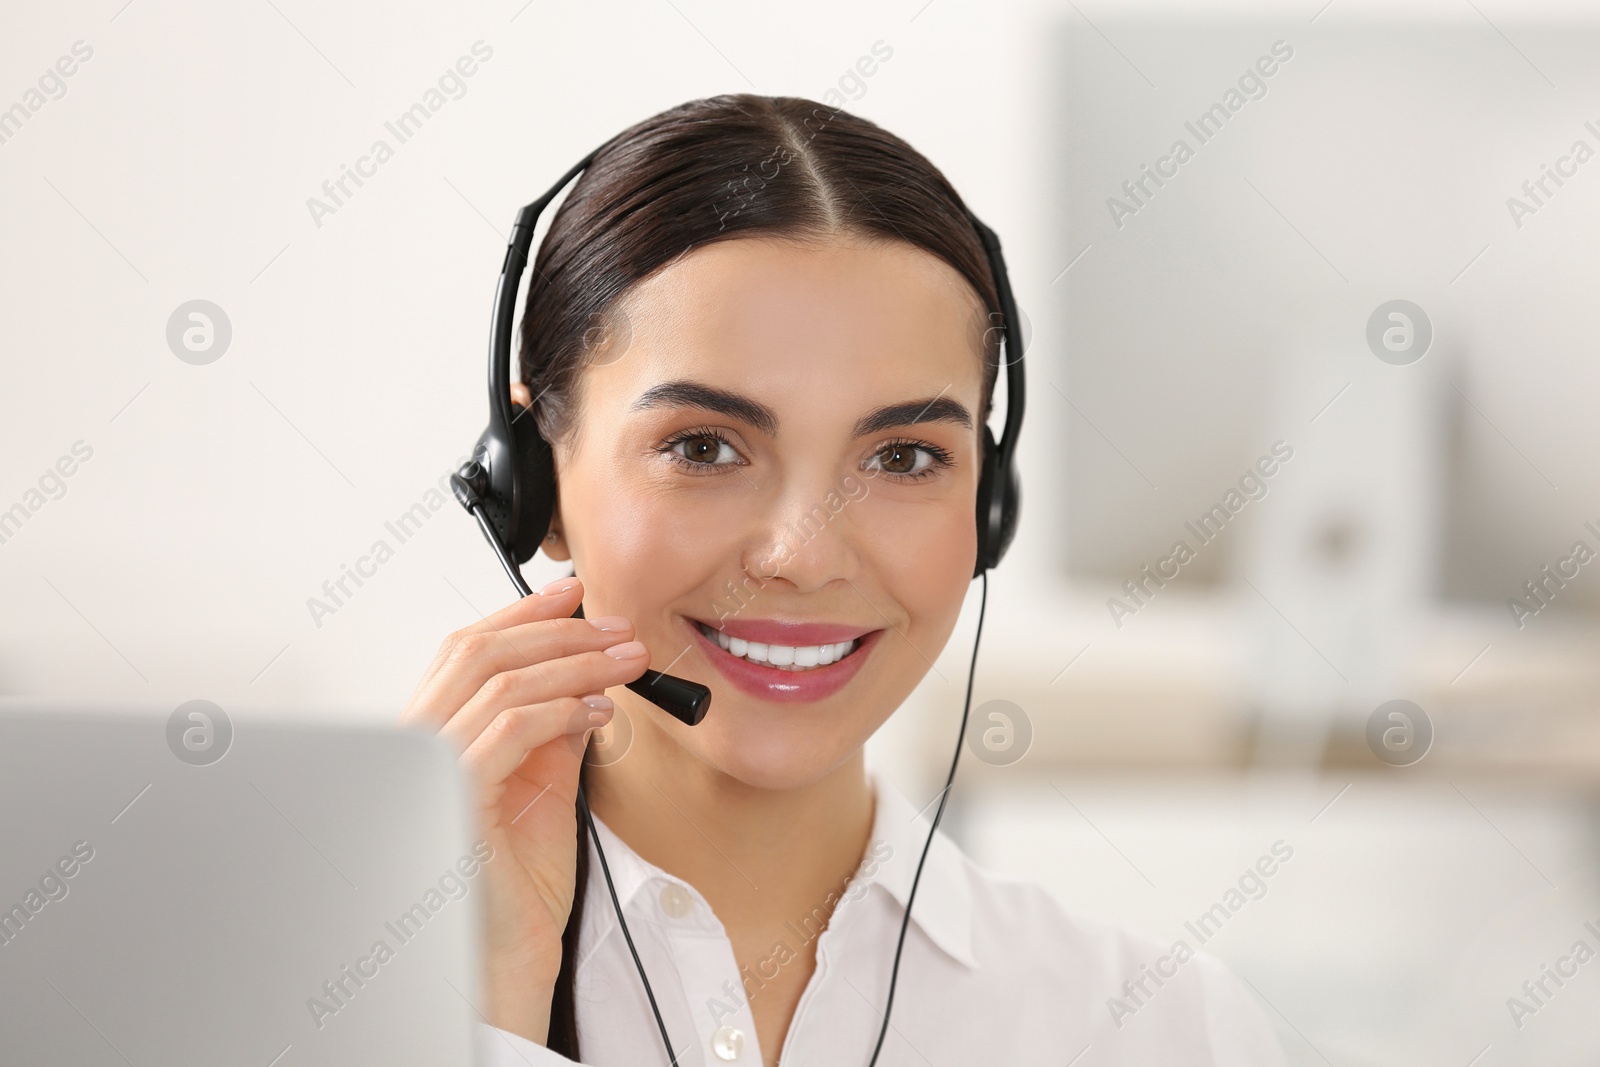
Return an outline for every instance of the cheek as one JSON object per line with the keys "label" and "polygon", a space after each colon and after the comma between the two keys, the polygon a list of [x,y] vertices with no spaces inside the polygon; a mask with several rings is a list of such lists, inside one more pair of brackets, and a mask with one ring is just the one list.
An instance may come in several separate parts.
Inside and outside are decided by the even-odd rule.
{"label": "cheek", "polygon": [[[666,608],[712,617],[722,584],[738,575],[736,531],[748,528],[742,509],[749,505],[729,496],[724,503],[666,487],[642,473],[638,465],[620,463],[583,473],[582,517],[573,523],[581,540],[572,547],[586,585],[585,615],[620,614],[632,619],[646,641],[663,636],[656,628],[669,626]],[[697,593],[704,603],[684,599]]]}
{"label": "cheek", "polygon": [[968,588],[976,555],[976,532],[973,508],[954,503],[949,507],[923,508],[882,515],[870,540],[875,578],[906,608],[912,625],[927,630],[949,630]]}

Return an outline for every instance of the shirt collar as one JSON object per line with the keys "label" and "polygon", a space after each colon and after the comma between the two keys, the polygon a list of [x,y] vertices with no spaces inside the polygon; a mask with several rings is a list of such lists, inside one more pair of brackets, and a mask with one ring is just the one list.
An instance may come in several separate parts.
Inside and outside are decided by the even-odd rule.
{"label": "shirt collar", "polygon": [[[971,887],[966,858],[941,829],[933,838],[916,892],[911,919],[940,949],[970,969],[978,966],[972,951]],[[920,812],[881,770],[869,765],[868,774],[876,799],[869,856],[880,842],[893,850],[868,881],[874,881],[893,897],[902,912],[906,906],[937,804],[931,802]]]}
{"label": "shirt collar", "polygon": [[[876,884],[896,902],[896,920],[902,920],[936,805],[932,803],[920,812],[880,769],[868,764],[866,773],[875,798],[873,823],[869,843],[855,879],[869,887]],[[913,923],[941,950],[970,969],[978,966],[972,950],[971,887],[966,857],[942,831],[933,838],[918,886],[912,914]],[[698,896],[691,885],[643,859],[596,816],[594,820],[620,905],[633,916],[633,900],[645,886],[675,884]],[[590,895],[585,904],[585,925],[591,927],[595,945],[616,922],[601,868],[590,841]],[[847,888],[847,901],[836,910],[836,915],[862,894]]]}

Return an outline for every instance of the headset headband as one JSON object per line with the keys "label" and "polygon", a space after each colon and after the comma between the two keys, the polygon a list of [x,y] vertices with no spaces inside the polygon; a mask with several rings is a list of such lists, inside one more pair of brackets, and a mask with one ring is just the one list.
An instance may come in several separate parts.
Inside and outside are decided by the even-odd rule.
{"label": "headset headband", "polygon": [[[495,498],[513,502],[515,494],[512,440],[509,368],[512,329],[521,277],[526,267],[538,218],[551,201],[569,182],[590,165],[600,150],[596,148],[574,166],[540,198],[522,208],[517,214],[497,284],[489,341],[490,425],[479,446],[488,445],[492,451],[487,465],[489,492]],[[514,525],[516,518],[514,509],[509,521]],[[502,536],[514,532],[502,530]]]}

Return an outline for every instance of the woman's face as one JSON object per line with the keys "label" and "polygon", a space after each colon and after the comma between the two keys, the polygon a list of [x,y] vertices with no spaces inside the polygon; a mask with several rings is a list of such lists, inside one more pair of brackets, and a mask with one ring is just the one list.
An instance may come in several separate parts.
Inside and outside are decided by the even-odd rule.
{"label": "woman's face", "polygon": [[[907,243],[738,238],[699,247],[637,286],[620,304],[629,326],[580,373],[575,436],[555,449],[560,499],[549,554],[572,562],[585,587],[585,616],[624,615],[650,650],[650,667],[706,684],[714,696],[704,721],[690,728],[623,687],[609,691],[632,727],[631,752],[645,746],[662,759],[690,758],[752,786],[777,790],[810,784],[847,760],[911,692],[947,643],[970,583],[976,555],[975,502],[981,452],[982,307],[970,285],[944,261]],[[769,646],[797,646],[796,664],[815,658],[820,666],[796,672],[758,661],[760,647],[725,650],[696,624]],[[824,667],[839,641],[851,638],[849,654]],[[828,624],[834,633],[785,629],[794,624]]]}

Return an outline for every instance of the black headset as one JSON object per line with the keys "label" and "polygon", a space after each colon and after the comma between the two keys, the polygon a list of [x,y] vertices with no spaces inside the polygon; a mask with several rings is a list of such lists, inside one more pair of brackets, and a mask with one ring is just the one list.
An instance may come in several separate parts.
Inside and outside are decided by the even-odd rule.
{"label": "black headset", "polygon": [[[531,558],[548,532],[558,493],[552,451],[528,410],[510,399],[509,363],[516,302],[538,218],[560,191],[604,150],[604,144],[575,165],[542,196],[518,211],[496,287],[489,345],[489,425],[475,444],[471,459],[450,477],[454,496],[474,517],[521,596],[532,593],[518,566]],[[983,449],[976,501],[977,554],[973,577],[985,579],[961,728],[964,739],[987,590],[987,570],[997,566],[1014,536],[1020,513],[1020,488],[1014,457],[1024,411],[1025,389],[1023,359],[1025,342],[997,234],[967,209],[966,213],[984,246],[1000,303],[1000,335],[1003,341],[1007,401],[1003,432],[998,444],[987,424],[983,425]],[[711,690],[698,683],[646,668],[642,677],[626,686],[686,724],[697,725],[709,709]],[[960,751],[960,740],[909,894],[895,958],[882,1025],[871,1063],[875,1064],[887,1030],[900,957],[920,875],[950,791]],[[597,851],[621,928],[649,998],[671,1064],[678,1061],[626,925],[580,781],[578,799]],[[583,618],[581,603],[573,617]]]}

